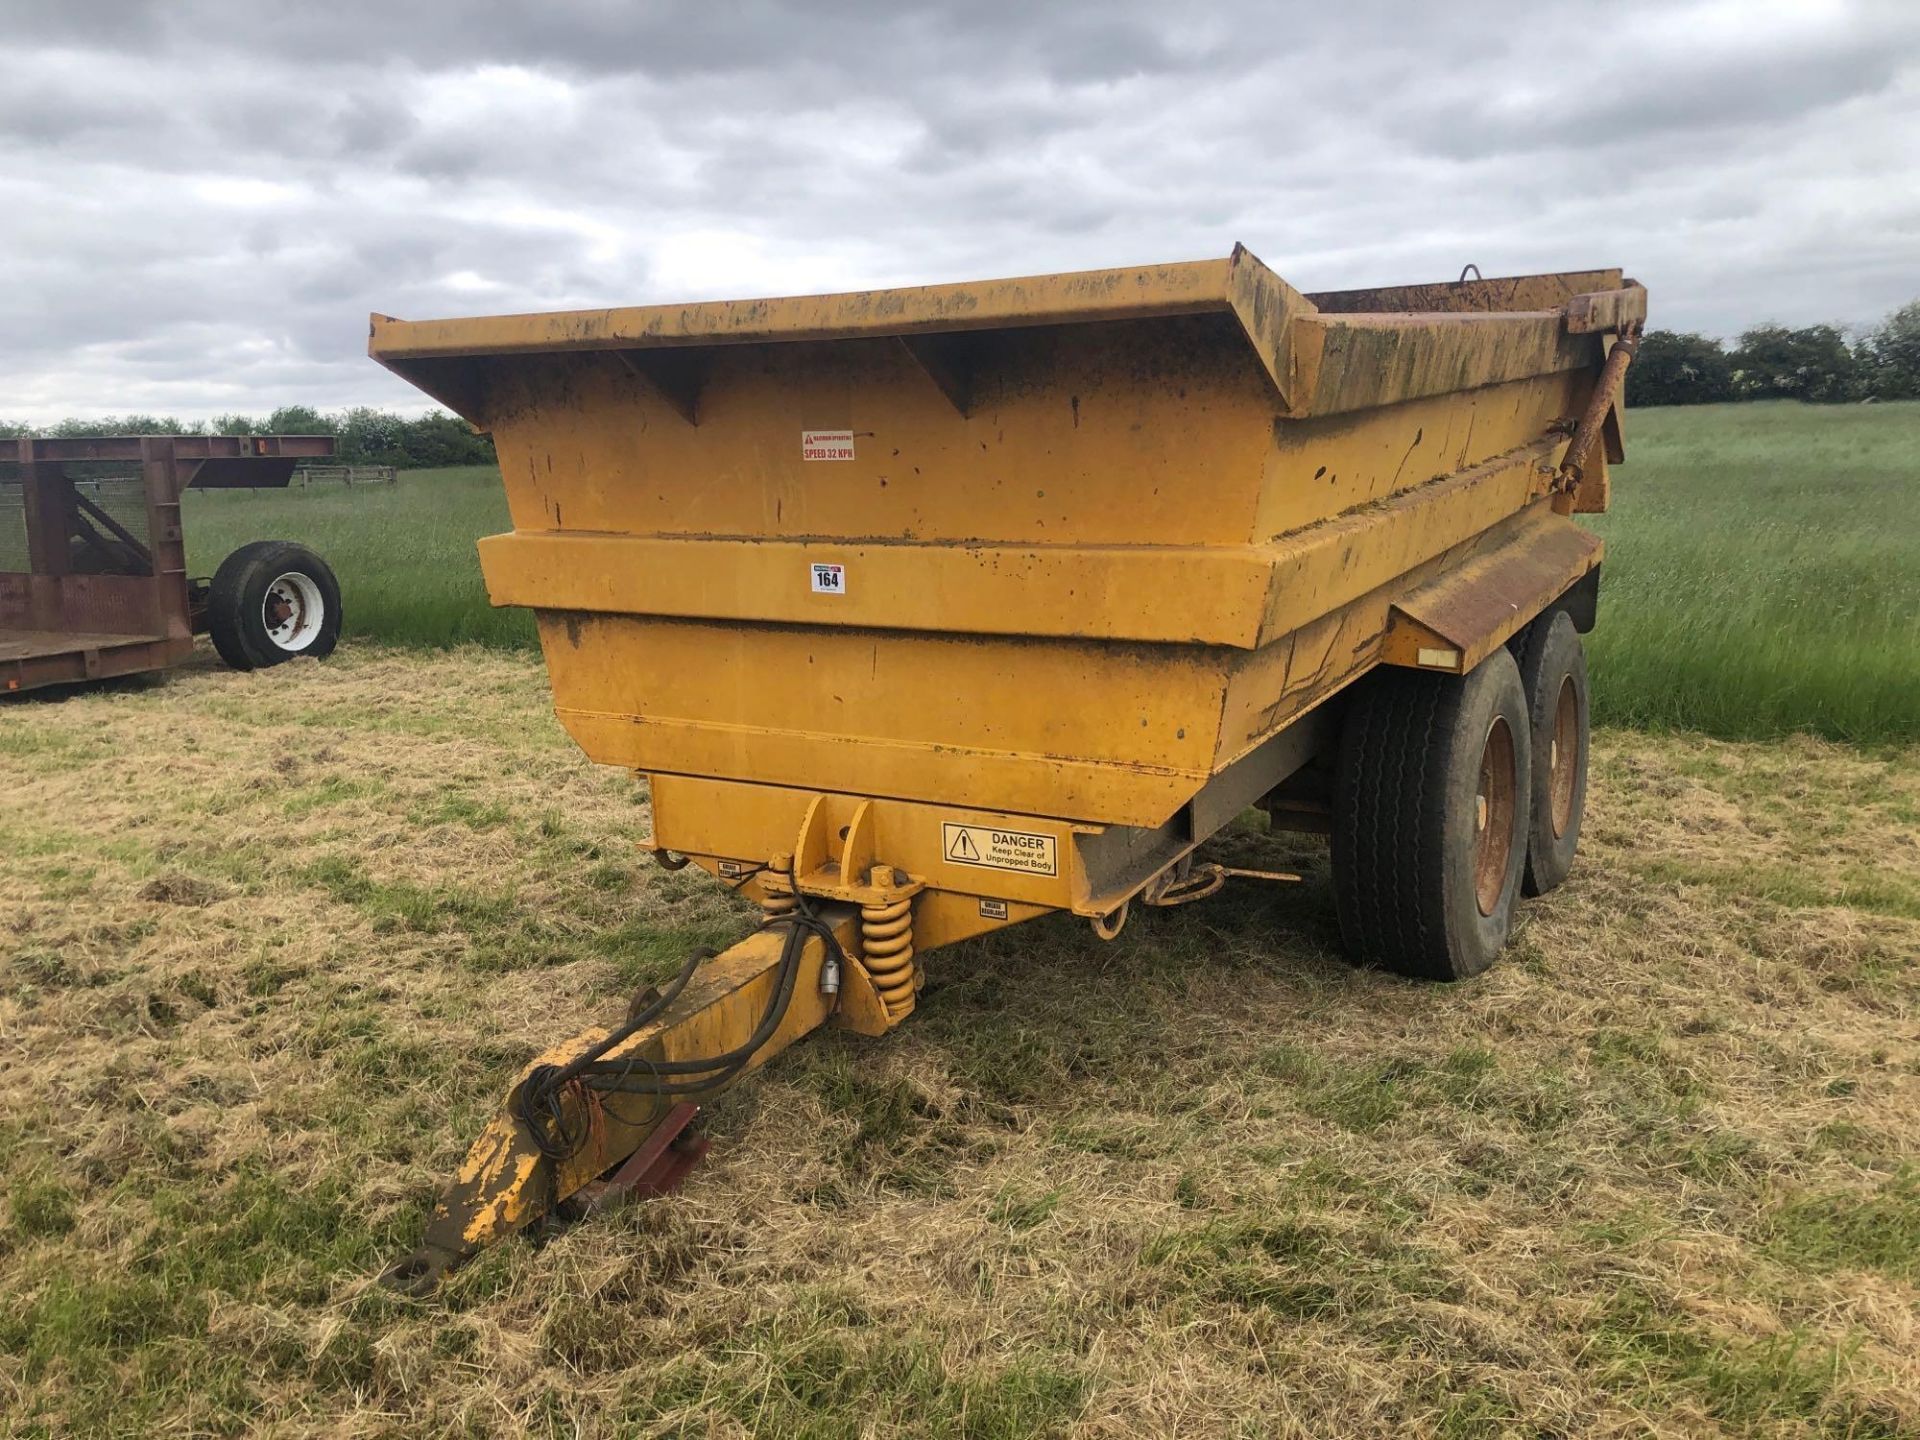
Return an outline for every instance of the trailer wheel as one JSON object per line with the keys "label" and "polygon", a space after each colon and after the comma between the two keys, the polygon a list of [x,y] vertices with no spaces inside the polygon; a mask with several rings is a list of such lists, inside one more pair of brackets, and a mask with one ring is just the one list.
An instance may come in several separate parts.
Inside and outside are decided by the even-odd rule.
{"label": "trailer wheel", "polygon": [[1522,884],[1525,895],[1540,896],[1557,887],[1569,874],[1577,846],[1584,810],[1590,741],[1588,676],[1582,643],[1570,615],[1556,608],[1530,624],[1516,653],[1531,715],[1533,770],[1527,858]]}
{"label": "trailer wheel", "polygon": [[1345,722],[1337,763],[1331,837],[1335,899],[1342,936],[1354,960],[1418,978],[1450,981],[1476,975],[1490,966],[1506,943],[1527,849],[1531,727],[1524,689],[1513,657],[1503,647],[1461,679],[1383,667],[1360,684]]}
{"label": "trailer wheel", "polygon": [[260,541],[241,546],[224,560],[212,580],[207,603],[207,629],[219,654],[229,666],[241,670],[265,668],[299,656],[326,657],[337,645],[342,616],[338,582],[326,562],[306,547],[283,541]]}

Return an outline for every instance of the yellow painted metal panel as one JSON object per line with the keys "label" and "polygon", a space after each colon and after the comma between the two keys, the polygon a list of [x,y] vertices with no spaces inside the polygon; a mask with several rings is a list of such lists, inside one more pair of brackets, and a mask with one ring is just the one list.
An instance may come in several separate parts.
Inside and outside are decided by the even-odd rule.
{"label": "yellow painted metal panel", "polygon": [[1272,642],[1370,592],[1522,509],[1544,490],[1547,478],[1540,469],[1563,442],[1550,440],[1530,446],[1298,534],[1276,544],[1276,565],[1262,637]]}
{"label": "yellow painted metal panel", "polygon": [[[1478,474],[1432,485],[1433,506],[1405,505],[1381,535],[1381,558],[1370,572],[1343,576],[1336,560],[1347,547],[1336,539],[1320,549],[1305,574],[1317,571],[1317,583],[1332,605],[1310,600],[1276,626],[1280,633],[1273,643],[1232,656],[1214,769],[1220,770],[1342,689],[1381,660],[1394,604],[1486,551],[1508,543],[1527,545],[1529,536],[1572,524],[1551,514],[1549,500],[1523,498],[1536,462],[1525,456],[1520,464],[1484,467]],[[1481,528],[1472,519],[1488,492],[1517,498],[1493,526]]]}
{"label": "yellow painted metal panel", "polygon": [[567,731],[595,762],[626,767],[652,767],[685,774],[752,777],[772,782],[887,796],[941,793],[961,805],[997,804],[1011,811],[1134,825],[1158,825],[1204,785],[1208,771],[1112,761],[1092,762],[944,745],[915,744],[857,735],[809,733],[690,722],[559,706],[556,713]]}
{"label": "yellow painted metal panel", "polygon": [[1575,296],[1566,306],[1567,326],[1572,333],[1590,333],[1619,330],[1645,322],[1647,314],[1647,297],[1645,289],[1636,282],[1629,282],[1622,287]]}
{"label": "yellow painted metal panel", "polygon": [[1398,585],[1397,579],[1301,625],[1276,642],[1248,652],[1235,652],[1228,678],[1213,766],[1216,772],[1251,751],[1271,735],[1331,697],[1374,664],[1390,598]]}
{"label": "yellow painted metal panel", "polygon": [[[878,860],[957,895],[996,898],[1044,907],[1070,908],[1074,901],[1074,827],[1057,819],[900,800],[880,800],[873,805],[874,853]],[[768,836],[786,835],[777,848],[788,849],[819,789],[716,780],[704,777],[658,774],[649,776],[656,844],[680,853],[717,856],[764,865],[770,856],[759,853]],[[948,824],[1003,828],[1044,835],[1053,840],[1054,874],[948,861]],[[829,793],[825,797],[834,829],[849,823],[863,795]]]}
{"label": "yellow painted metal panel", "polygon": [[[512,403],[494,396],[480,371],[449,370],[446,363],[493,357],[788,344],[793,342],[946,334],[1212,314],[1230,315],[1288,415],[1325,414],[1504,380],[1581,363],[1585,352],[1569,347],[1566,311],[1458,310],[1436,325],[1434,314],[1320,314],[1312,303],[1239,246],[1224,260],[831,295],[414,322],[371,316],[369,354],[493,428]],[[1582,305],[1581,327],[1598,329],[1622,302]],[[1525,277],[1533,291],[1573,277]]]}
{"label": "yellow painted metal panel", "polygon": [[594,759],[637,769],[753,780],[837,791],[929,799],[980,809],[1157,824],[1205,781],[1225,676],[1211,648],[1029,641],[996,641],[809,627],[755,626],[541,612],[540,627],[560,719]]}
{"label": "yellow painted metal panel", "polygon": [[375,315],[372,336],[377,355],[382,359],[780,341],[936,332],[1214,311],[1229,309],[1230,259],[833,294],[408,322]]}
{"label": "yellow painted metal panel", "polygon": [[[1275,399],[1230,316],[1197,317],[1025,331],[987,337],[974,369],[973,406],[962,416],[897,342],[871,339],[720,350],[711,356],[701,385],[698,426],[688,426],[663,397],[608,355],[525,356],[499,382],[493,431],[516,529],[713,537],[822,537],[1041,545],[1220,544],[1253,540],[1258,468],[1272,441]],[[847,434],[854,459],[822,462],[804,459],[803,434],[822,431]]]}
{"label": "yellow painted metal panel", "polygon": [[1350,412],[1274,425],[1255,529],[1257,539],[1278,537],[1461,471],[1540,439],[1554,421],[1577,414],[1591,377],[1568,370],[1472,390],[1403,402],[1388,409]]}
{"label": "yellow painted metal panel", "polygon": [[1416,314],[1401,315],[1301,316],[1295,321],[1294,358],[1301,378],[1294,416],[1335,414],[1569,370],[1597,368],[1604,352],[1599,335],[1569,333],[1563,313],[1462,313],[1441,320]]}
{"label": "yellow painted metal panel", "polygon": [[562,720],[595,759],[636,768],[911,798],[1101,822],[1157,826],[1220,767],[1376,662],[1390,602],[1423,577],[1423,567],[1487,530],[1486,516],[1516,514],[1538,490],[1548,442],[1268,548],[1272,575],[1262,633],[1270,638],[1250,665],[1223,648],[967,642],[908,633],[705,624],[544,612],[541,627]]}
{"label": "yellow painted metal panel", "polygon": [[1569,326],[1575,299],[1587,327],[1626,314],[1641,293],[1604,270],[1393,293],[1403,308],[1430,298],[1440,312],[1319,310],[1239,251],[1227,261],[852,295],[445,322],[375,322],[373,352],[402,372],[461,389],[493,426],[516,532],[482,545],[493,598],[537,609],[560,716],[594,758],[650,771],[1105,823],[1157,827],[1225,764],[1377,661],[1389,605],[1459,549],[1531,507],[1590,394],[1606,339]]}
{"label": "yellow painted metal panel", "polygon": [[[1010,547],[826,541],[704,540],[535,531],[487,538],[479,546],[492,603],[613,614],[810,624],[850,628],[1251,646],[1258,635],[1272,569],[1268,550],[1252,546]],[[812,566],[841,566],[830,588],[815,588]]]}
{"label": "yellow painted metal panel", "polygon": [[419,380],[421,363],[475,356],[594,350],[614,351],[937,334],[1212,313],[1231,314],[1276,390],[1285,397],[1292,382],[1289,320],[1313,306],[1242,247],[1223,260],[816,296],[415,322],[375,314],[370,325],[370,355]]}
{"label": "yellow painted metal panel", "polygon": [[1588,271],[1563,272],[1309,293],[1305,298],[1318,309],[1329,314],[1361,312],[1417,312],[1433,314],[1473,311],[1544,311],[1562,308],[1583,294],[1618,290],[1625,282],[1619,268]]}
{"label": "yellow painted metal panel", "polygon": [[[680,539],[539,532],[491,537],[480,545],[493,602],[599,613],[807,623],[841,628],[1128,639],[1248,646],[1363,591],[1483,527],[1484,513],[1504,513],[1542,483],[1537,469],[1558,442],[1550,440],[1506,455],[1265,546],[1013,548]],[[814,563],[842,564],[836,588],[817,593],[808,582]]]}

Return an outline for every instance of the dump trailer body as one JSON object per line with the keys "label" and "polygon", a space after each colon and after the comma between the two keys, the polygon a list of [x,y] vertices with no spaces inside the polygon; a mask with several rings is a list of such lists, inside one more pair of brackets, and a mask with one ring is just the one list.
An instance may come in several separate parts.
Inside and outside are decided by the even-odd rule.
{"label": "dump trailer body", "polygon": [[[1621,437],[1613,396],[1645,311],[1644,291],[1611,270],[1304,296],[1240,248],[1223,261],[828,296],[423,322],[372,317],[370,354],[494,436],[514,529],[479,546],[491,599],[534,609],[560,719],[591,757],[649,779],[657,860],[698,864],[762,903],[771,930],[637,998],[625,1024],[587,1029],[531,1064],[439,1203],[421,1249],[388,1272],[393,1283],[424,1289],[464,1256],[559,1205],[624,1187],[657,1194],[692,1162],[676,1137],[696,1103],[819,1023],[880,1035],[912,1011],[926,949],[1058,910],[1087,916],[1110,939],[1134,900],[1168,906],[1213,893],[1229,872],[1195,862],[1194,848],[1253,803],[1313,828],[1317,769],[1337,747],[1344,707],[1386,716],[1409,695],[1461,742],[1411,760],[1446,798],[1444,823],[1409,825],[1451,847],[1382,871],[1382,916],[1447,899],[1446,945],[1387,959],[1469,974],[1503,944],[1535,812],[1520,664],[1542,665],[1521,632],[1551,606],[1561,661],[1578,652],[1559,611],[1590,627],[1601,544],[1569,517],[1604,507]],[[1584,671],[1555,674],[1556,774],[1584,773]],[[1382,665],[1410,680],[1353,700],[1354,682]],[[1355,822],[1371,826],[1394,802],[1376,783]],[[1369,754],[1408,749],[1369,719]]]}
{"label": "dump trailer body", "polygon": [[187,488],[285,487],[299,459],[333,455],[332,436],[129,436],[24,438],[0,444],[0,693],[147,671],[174,665],[192,650],[195,627],[180,509],[180,498]]}
{"label": "dump trailer body", "polygon": [[[786,793],[887,799],[885,851],[910,854],[936,888],[978,893],[980,875],[925,851],[949,840],[936,811],[1031,818],[1054,851],[1078,851],[1088,831],[1162,831],[1222,775],[1388,655],[1399,603],[1461,566],[1545,553],[1576,578],[1598,562],[1599,544],[1563,513],[1606,505],[1605,458],[1555,502],[1550,478],[1600,374],[1609,334],[1644,314],[1644,291],[1612,270],[1304,297],[1243,250],[1222,261],[849,295],[412,323],[374,317],[371,353],[494,435],[515,529],[480,545],[491,598],[535,609],[560,718],[593,759],[653,775],[659,844],[706,859],[765,860],[747,840],[772,792],[727,801],[755,813],[732,824],[713,785],[741,782]],[[1095,913],[1136,875],[1060,859],[995,876],[1001,898]]]}

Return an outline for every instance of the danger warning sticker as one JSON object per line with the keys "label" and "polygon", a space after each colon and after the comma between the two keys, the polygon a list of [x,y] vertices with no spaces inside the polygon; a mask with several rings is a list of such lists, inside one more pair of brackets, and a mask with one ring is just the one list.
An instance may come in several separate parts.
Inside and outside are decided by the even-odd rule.
{"label": "danger warning sticker", "polygon": [[853,461],[855,457],[854,433],[850,431],[802,430],[802,461]]}
{"label": "danger warning sticker", "polygon": [[1050,835],[946,822],[942,826],[943,855],[951,863],[1048,876],[1057,875],[1056,838]]}

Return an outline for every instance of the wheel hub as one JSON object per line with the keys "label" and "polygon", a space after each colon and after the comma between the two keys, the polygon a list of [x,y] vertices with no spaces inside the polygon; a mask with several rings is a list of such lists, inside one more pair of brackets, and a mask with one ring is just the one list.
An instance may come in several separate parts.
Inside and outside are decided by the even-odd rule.
{"label": "wheel hub", "polygon": [[1516,756],[1514,738],[1504,718],[1496,717],[1490,726],[1483,747],[1475,806],[1474,882],[1477,907],[1483,916],[1493,914],[1507,886],[1513,841],[1513,823],[1517,798]]}
{"label": "wheel hub", "polygon": [[326,617],[326,601],[318,585],[310,576],[296,571],[282,574],[268,585],[262,604],[262,621],[268,640],[282,651],[297,653],[308,648],[319,635]]}
{"label": "wheel hub", "polygon": [[1571,823],[1579,771],[1579,728],[1578,701],[1573,678],[1570,674],[1563,681],[1556,700],[1553,737],[1549,747],[1549,819],[1556,840],[1565,835]]}

